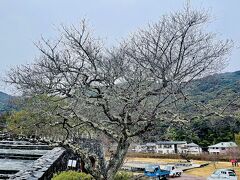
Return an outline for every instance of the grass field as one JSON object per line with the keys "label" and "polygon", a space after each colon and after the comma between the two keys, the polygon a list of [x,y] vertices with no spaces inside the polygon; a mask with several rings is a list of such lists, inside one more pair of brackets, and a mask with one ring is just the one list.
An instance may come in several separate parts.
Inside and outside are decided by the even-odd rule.
{"label": "grass field", "polygon": [[214,163],[210,163],[210,164],[204,167],[190,170],[189,170],[184,173],[196,176],[206,177],[210,175],[211,174],[216,170],[214,169],[225,168],[233,168],[239,177],[240,177],[240,167],[232,167],[230,162],[216,162],[214,166]]}
{"label": "grass field", "polygon": [[[205,167],[197,168],[183,172],[186,174],[192,175],[194,176],[207,177],[215,171],[215,169],[224,168],[231,168],[235,169],[236,172],[239,177],[240,177],[240,167],[232,167],[230,162],[215,162],[215,166],[214,163],[205,161],[199,161],[195,160],[197,161],[193,161],[193,163],[203,164],[207,163],[211,163]],[[158,164],[172,162],[179,162],[179,159],[169,159],[151,158],[137,158],[129,157],[127,158],[126,158],[125,162],[135,161],[136,162],[153,163]]]}

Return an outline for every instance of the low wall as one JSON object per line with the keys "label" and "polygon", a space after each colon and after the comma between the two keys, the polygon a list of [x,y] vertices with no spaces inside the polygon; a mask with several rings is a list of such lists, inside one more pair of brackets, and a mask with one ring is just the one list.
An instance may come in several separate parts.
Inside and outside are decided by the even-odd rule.
{"label": "low wall", "polygon": [[68,157],[67,159],[67,153],[65,149],[60,147],[56,147],[44,155],[40,158],[35,161],[31,164],[24,170],[22,170],[10,177],[10,179],[25,180],[49,180],[52,178],[53,174],[59,171],[64,170],[66,169]]}
{"label": "low wall", "polygon": [[24,150],[22,149],[27,150],[51,150],[52,148],[47,145],[27,145],[11,144],[0,144],[0,149],[20,149]]}

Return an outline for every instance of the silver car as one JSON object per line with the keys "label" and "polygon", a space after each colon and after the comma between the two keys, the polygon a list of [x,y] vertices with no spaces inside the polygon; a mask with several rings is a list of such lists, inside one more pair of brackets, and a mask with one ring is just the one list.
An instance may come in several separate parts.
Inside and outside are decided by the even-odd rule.
{"label": "silver car", "polygon": [[235,171],[231,169],[219,169],[217,170],[211,175],[206,179],[209,180],[216,180],[221,179],[219,180],[223,179],[236,180],[239,178],[236,176],[236,175]]}

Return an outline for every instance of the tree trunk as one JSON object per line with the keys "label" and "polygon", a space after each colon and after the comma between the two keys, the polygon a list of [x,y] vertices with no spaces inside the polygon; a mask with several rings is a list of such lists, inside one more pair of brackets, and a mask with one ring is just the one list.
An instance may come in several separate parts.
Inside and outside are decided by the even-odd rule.
{"label": "tree trunk", "polygon": [[109,160],[109,163],[107,169],[107,177],[106,177],[103,179],[109,180],[113,180],[114,177],[119,169],[122,165],[124,160],[125,155],[126,155],[130,144],[128,140],[128,138],[124,137],[125,138],[121,138],[118,143],[117,149],[112,158],[112,159]]}

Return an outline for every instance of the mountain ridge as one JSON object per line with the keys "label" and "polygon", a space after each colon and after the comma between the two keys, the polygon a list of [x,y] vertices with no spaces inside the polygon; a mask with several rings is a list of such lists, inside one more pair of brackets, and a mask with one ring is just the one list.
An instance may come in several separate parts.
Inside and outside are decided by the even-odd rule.
{"label": "mountain ridge", "polygon": [[6,112],[8,112],[12,110],[11,100],[13,99],[13,96],[10,95],[1,91],[0,92],[0,114],[2,114]]}
{"label": "mountain ridge", "polygon": [[[230,102],[228,101],[232,99],[236,96],[240,96],[240,70],[238,71],[232,72],[228,72],[215,74],[198,79],[194,80],[191,84],[186,90],[187,93],[190,94],[192,100],[202,103],[206,104],[208,103],[212,103],[213,105],[222,106]],[[0,113],[3,113],[8,111],[11,110],[11,100],[15,97],[4,92],[0,91]],[[188,107],[183,107],[187,109],[188,111]]]}

